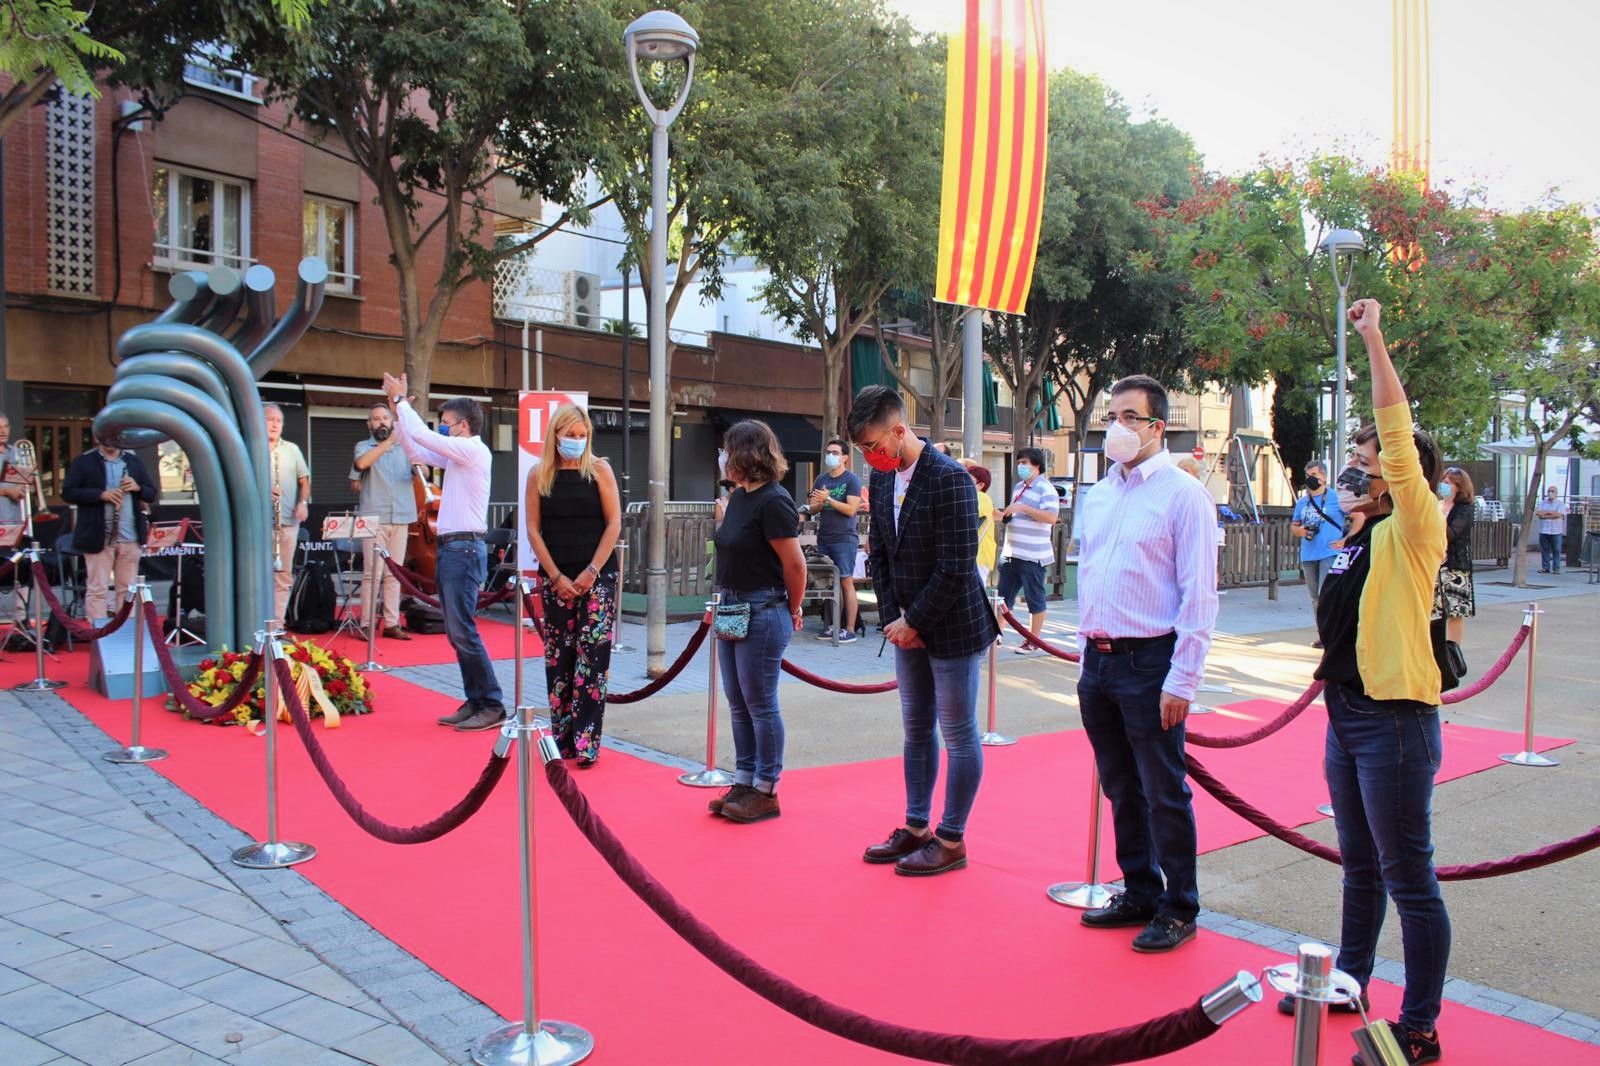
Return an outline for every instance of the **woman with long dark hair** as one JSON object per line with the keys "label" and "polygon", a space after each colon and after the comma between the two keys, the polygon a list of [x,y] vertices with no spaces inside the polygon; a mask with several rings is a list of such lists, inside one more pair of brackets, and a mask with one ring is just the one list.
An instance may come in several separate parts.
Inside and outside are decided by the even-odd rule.
{"label": "woman with long dark hair", "polygon": [[1474,484],[1469,474],[1461,468],[1452,466],[1446,469],[1440,485],[1440,493],[1448,505],[1446,510],[1447,546],[1444,564],[1439,574],[1445,609],[1447,639],[1459,644],[1464,640],[1465,619],[1475,616],[1475,588],[1473,576],[1473,554],[1471,541],[1475,503]]}

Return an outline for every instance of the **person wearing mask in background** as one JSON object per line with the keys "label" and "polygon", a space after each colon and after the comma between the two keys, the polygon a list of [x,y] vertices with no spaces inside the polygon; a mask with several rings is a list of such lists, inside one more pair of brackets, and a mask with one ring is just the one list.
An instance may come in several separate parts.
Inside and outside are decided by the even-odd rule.
{"label": "person wearing mask in background", "polygon": [[[1429,631],[1440,565],[1446,553],[1445,523],[1435,494],[1443,469],[1436,443],[1413,425],[1408,399],[1385,346],[1377,300],[1360,299],[1348,313],[1367,350],[1375,422],[1355,434],[1350,464],[1335,481],[1344,513],[1365,519],[1330,565],[1318,606],[1318,627],[1326,649],[1313,676],[1323,681],[1328,723],[1323,759],[1342,860],[1342,926],[1336,967],[1357,980],[1363,1006],[1389,898],[1398,910],[1405,978],[1399,1021],[1390,1025],[1408,1064],[1437,1062],[1442,1054],[1437,1028],[1451,942],[1450,923],[1432,861],[1431,796],[1442,755],[1440,716],[1441,675]],[[1293,999],[1279,1008],[1293,1013]]]}
{"label": "person wearing mask in background", "polygon": [[592,423],[584,410],[572,404],[561,404],[551,416],[546,438],[557,446],[530,473],[525,487],[524,510],[528,541],[540,565],[546,676],[552,730],[563,758],[577,760],[578,768],[591,768],[599,757],[616,606],[618,568],[614,550],[621,531],[622,512],[616,478],[609,464],[591,451]]}
{"label": "person wearing mask in background", "polygon": [[[817,551],[830,560],[838,570],[843,600],[843,624],[836,634],[840,644],[857,640],[858,600],[853,577],[859,544],[856,516],[861,504],[862,488],[859,477],[847,467],[847,443],[838,437],[828,440],[823,457],[825,469],[816,479],[808,499],[807,512],[820,518],[817,540]],[[817,639],[828,640],[833,636],[825,627]]]}
{"label": "person wearing mask in background", "polygon": [[987,589],[990,575],[994,568],[997,552],[995,528],[995,506],[988,492],[992,482],[992,476],[986,467],[971,459],[959,460],[976,484],[979,520],[978,545],[976,563],[981,582]]}
{"label": "person wearing mask in background", "polygon": [[[978,509],[974,479],[958,464],[909,431],[900,395],[882,386],[868,386],[857,395],[848,418],[849,435],[874,471],[870,478],[870,573],[875,583],[885,639],[896,646],[895,663],[904,734],[905,821],[884,842],[867,847],[862,858],[870,864],[894,864],[898,875],[930,877],[967,866],[964,832],[982,779],[983,757],[977,726],[977,697],[980,666],[999,629],[976,573]],[[939,770],[939,735],[948,753],[943,818],[930,833],[931,802]]]}
{"label": "person wearing mask in background", "polygon": [[[1338,553],[1332,544],[1342,536],[1344,516],[1338,505],[1336,494],[1330,490],[1326,465],[1320,460],[1313,459],[1305,465],[1305,492],[1295,503],[1290,530],[1292,535],[1300,540],[1300,562],[1315,615],[1316,607],[1329,562]],[[1313,647],[1322,648],[1319,638],[1313,642]]]}
{"label": "person wearing mask in background", "polygon": [[382,636],[395,640],[412,639],[400,625],[400,588],[398,579],[387,569],[376,549],[380,544],[396,562],[404,561],[409,530],[417,515],[412,467],[393,432],[393,416],[385,402],[371,404],[368,420],[370,436],[356,445],[350,476],[351,486],[359,495],[358,514],[377,519],[376,536],[362,541],[363,553],[362,609],[372,615],[363,619],[363,626],[377,625],[382,619]]}
{"label": "person wearing mask in background", "polygon": [[1461,468],[1453,466],[1446,469],[1438,491],[1447,508],[1445,513],[1447,542],[1444,564],[1439,575],[1445,606],[1447,639],[1459,644],[1464,640],[1465,620],[1475,616],[1475,587],[1473,573],[1472,533],[1475,505],[1474,485],[1469,474]]}
{"label": "person wearing mask in background", "polygon": [[[1044,454],[1040,449],[1029,447],[1017,451],[1015,470],[1017,481],[1013,488],[1010,504],[999,512],[1006,529],[999,574],[999,593],[1009,611],[1013,607],[1020,591],[1030,611],[1029,630],[1036,637],[1041,634],[1046,615],[1045,569],[1054,561],[1052,529],[1059,517],[1060,495],[1044,475]],[[1017,654],[1030,654],[1032,646],[1024,642],[1014,649]]]}
{"label": "person wearing mask in background", "polygon": [[1539,537],[1542,565],[1538,572],[1559,575],[1561,571],[1562,553],[1569,509],[1566,502],[1558,498],[1558,487],[1550,484],[1536,510],[1539,527]]}
{"label": "person wearing mask in background", "polygon": [[772,429],[760,420],[744,420],[729,428],[724,438],[727,477],[736,483],[715,536],[715,584],[723,605],[749,604],[747,636],[725,642],[719,650],[720,675],[727,697],[736,753],[734,784],[707,805],[711,813],[739,823],[752,823],[781,815],[776,793],[783,766],[785,731],[778,700],[780,663],[794,632],[801,630],[807,566],[798,542],[798,510],[790,494],[779,484],[789,467]]}
{"label": "person wearing mask in background", "polygon": [[290,592],[293,584],[295,559],[301,525],[307,518],[311,492],[309,470],[300,448],[292,442],[283,440],[284,412],[279,404],[270,402],[263,405],[269,452],[270,496],[275,516],[274,525],[276,561],[275,572],[274,618],[281,623],[285,620]]}
{"label": "person wearing mask in background", "polygon": [[137,574],[143,546],[148,534],[149,510],[157,495],[157,486],[138,455],[103,440],[93,449],[80,454],[69,466],[63,482],[62,498],[79,509],[72,536],[74,548],[83,554],[86,574],[85,619],[94,627],[104,626],[112,610],[108,604],[108,586],[115,589],[110,603],[120,605]]}
{"label": "person wearing mask in background", "polygon": [[1169,952],[1194,938],[1199,904],[1196,827],[1185,762],[1185,721],[1203,672],[1217,613],[1214,501],[1202,485],[1176,468],[1163,443],[1169,400],[1165,390],[1155,379],[1139,374],[1116,381],[1110,393],[1104,455],[1116,465],[1086,492],[1080,519],[1079,581],[1081,674],[1077,688],[1081,716],[1112,811],[1117,858],[1126,888],[1105,906],[1083,912],[1079,921],[1092,928],[1143,927],[1131,942],[1135,952]]}

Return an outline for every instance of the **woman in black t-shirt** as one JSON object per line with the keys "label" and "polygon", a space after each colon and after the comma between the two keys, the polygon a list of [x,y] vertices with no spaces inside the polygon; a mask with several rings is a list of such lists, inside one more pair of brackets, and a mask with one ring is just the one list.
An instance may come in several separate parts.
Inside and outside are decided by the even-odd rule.
{"label": "woman in black t-shirt", "polygon": [[1475,615],[1475,593],[1471,537],[1474,515],[1474,487],[1471,477],[1462,468],[1453,466],[1446,469],[1440,489],[1450,488],[1446,517],[1447,545],[1445,561],[1440,573],[1440,580],[1446,612],[1446,638],[1459,644],[1464,640],[1465,620]]}
{"label": "woman in black t-shirt", "polygon": [[593,766],[600,752],[612,637],[619,592],[618,571],[614,549],[621,530],[621,509],[616,479],[608,463],[592,454],[592,426],[588,415],[576,405],[562,404],[551,417],[543,460],[528,476],[524,510],[529,543],[540,565],[546,673],[552,729],[563,757],[576,760],[580,769]]}
{"label": "woman in black t-shirt", "polygon": [[736,754],[735,784],[708,805],[711,812],[744,824],[780,815],[776,789],[782,768],[784,728],[776,695],[782,658],[793,633],[799,629],[807,568],[797,540],[798,513],[794,500],[779,482],[789,468],[773,432],[763,421],[747,420],[730,427],[724,439],[727,477],[735,482],[716,533],[716,585],[724,604],[748,603],[751,610],[747,637],[724,643],[720,650],[720,676],[729,704]]}

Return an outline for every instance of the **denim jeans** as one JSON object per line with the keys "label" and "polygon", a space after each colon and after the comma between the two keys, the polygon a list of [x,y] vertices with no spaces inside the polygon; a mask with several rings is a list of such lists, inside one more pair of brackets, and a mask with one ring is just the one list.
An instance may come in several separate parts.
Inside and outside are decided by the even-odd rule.
{"label": "denim jeans", "polygon": [[1539,540],[1541,555],[1541,564],[1543,569],[1558,574],[1561,566],[1564,534],[1555,534],[1539,533]]}
{"label": "denim jeans", "polygon": [[466,698],[474,703],[503,704],[502,691],[476,626],[477,596],[487,574],[487,545],[480,539],[443,543],[438,546],[436,580],[447,637],[457,657]]}
{"label": "denim jeans", "polygon": [[1319,598],[1321,587],[1333,557],[1326,557],[1318,560],[1302,560],[1301,567],[1311,601],[1314,608]]}
{"label": "denim jeans", "polygon": [[896,649],[895,664],[901,702],[904,737],[904,772],[907,800],[906,825],[920,829],[929,825],[933,790],[938,777],[940,733],[948,753],[944,811],[936,832],[943,840],[960,842],[982,778],[983,756],[977,725],[977,698],[980,666],[988,652],[947,658],[930,656],[926,649]]}
{"label": "denim jeans", "polygon": [[741,641],[718,641],[720,678],[728,700],[736,757],[734,782],[771,791],[781,777],[785,735],[777,694],[781,660],[793,634],[793,623],[787,604],[787,592],[781,587],[747,591],[722,590],[723,603],[749,602],[752,606],[748,635]]}
{"label": "denim jeans", "polygon": [[1104,792],[1112,807],[1117,859],[1130,903],[1188,922],[1198,916],[1197,833],[1184,761],[1185,731],[1183,724],[1162,730],[1160,705],[1162,685],[1170,667],[1176,637],[1170,637],[1128,653],[1100,654],[1091,645],[1084,654],[1078,692],[1081,718],[1093,749]]}
{"label": "denim jeans", "polygon": [[1452,933],[1432,863],[1431,796],[1441,757],[1441,733],[1437,709],[1410,700],[1377,701],[1335,682],[1324,690],[1329,722],[1325,752],[1325,772],[1334,809],[1343,870],[1342,934],[1337,967],[1367,986],[1388,899],[1392,896],[1399,914],[1406,981],[1399,1019],[1404,1026],[1425,1033],[1433,1029],[1439,1013]]}

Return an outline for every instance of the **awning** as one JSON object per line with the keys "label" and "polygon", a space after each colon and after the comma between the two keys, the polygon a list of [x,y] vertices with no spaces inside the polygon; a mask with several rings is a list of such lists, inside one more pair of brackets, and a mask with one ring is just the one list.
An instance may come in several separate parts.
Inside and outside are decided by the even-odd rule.
{"label": "awning", "polygon": [[[1481,444],[1481,449],[1494,454],[1530,456],[1536,454],[1537,448],[1531,435]],[[1579,453],[1564,440],[1551,446],[1546,455],[1552,457],[1570,457]]]}
{"label": "awning", "polygon": [[820,455],[822,448],[822,431],[803,416],[779,413],[717,408],[711,410],[709,421],[719,435],[736,423],[748,419],[755,419],[765,422],[773,431],[786,457]]}

